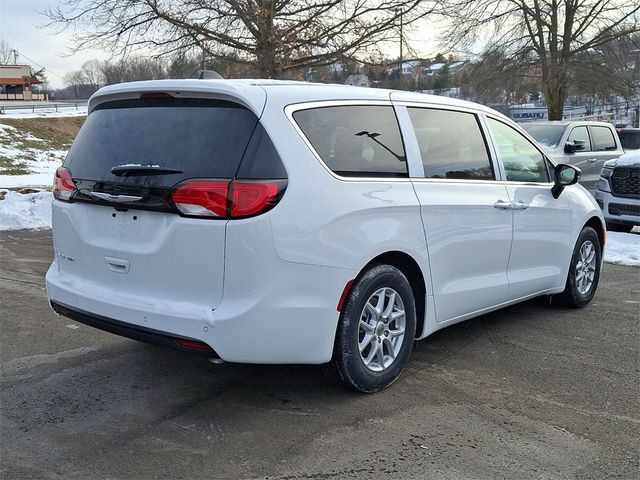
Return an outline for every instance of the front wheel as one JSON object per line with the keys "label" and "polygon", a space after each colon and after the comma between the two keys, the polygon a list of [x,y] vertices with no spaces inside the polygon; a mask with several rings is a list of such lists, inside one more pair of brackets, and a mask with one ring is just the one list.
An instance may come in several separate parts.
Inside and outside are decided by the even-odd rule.
{"label": "front wheel", "polygon": [[561,301],[571,307],[580,308],[588,304],[595,294],[599,280],[601,265],[601,246],[599,238],[594,229],[590,227],[584,227],[579,236],[573,251],[569,272],[564,292],[560,296]]}
{"label": "front wheel", "polygon": [[337,331],[333,355],[330,368],[347,386],[361,392],[371,393],[386,387],[393,383],[400,375],[410,355],[416,327],[415,301],[411,287],[407,279],[401,271],[391,265],[376,265],[367,270],[356,279],[343,306]]}

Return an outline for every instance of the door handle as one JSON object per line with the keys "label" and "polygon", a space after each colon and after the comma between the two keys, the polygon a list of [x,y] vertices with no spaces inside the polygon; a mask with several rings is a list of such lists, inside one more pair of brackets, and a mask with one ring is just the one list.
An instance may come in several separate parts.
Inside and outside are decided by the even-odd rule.
{"label": "door handle", "polygon": [[523,202],[514,202],[510,204],[510,209],[515,210],[524,210],[528,208],[529,208],[529,204],[527,204]]}
{"label": "door handle", "polygon": [[522,202],[506,202],[502,200],[498,200],[493,204],[494,208],[508,210],[524,210],[529,208],[529,204]]}
{"label": "door handle", "polygon": [[116,257],[105,256],[105,260],[109,269],[116,273],[120,273],[125,274],[129,272],[130,266],[130,261],[125,259],[115,258]]}

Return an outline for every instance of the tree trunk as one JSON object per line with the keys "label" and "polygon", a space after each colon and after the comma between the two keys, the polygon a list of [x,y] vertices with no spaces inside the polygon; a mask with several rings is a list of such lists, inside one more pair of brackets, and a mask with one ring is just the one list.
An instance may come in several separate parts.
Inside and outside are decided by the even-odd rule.
{"label": "tree trunk", "polygon": [[565,99],[564,96],[555,95],[551,92],[548,92],[548,89],[545,89],[545,96],[547,104],[548,114],[548,120],[552,121],[555,120],[563,120],[563,111]]}
{"label": "tree trunk", "polygon": [[568,77],[566,67],[562,64],[558,65],[549,65],[543,72],[542,80],[544,93],[548,111],[548,120],[562,120],[563,116],[564,102],[565,104]]}
{"label": "tree trunk", "polygon": [[277,34],[275,30],[274,22],[275,0],[265,0],[258,3],[258,10],[255,12],[257,16],[255,24],[258,30],[256,37],[256,49],[255,51],[257,72],[260,78],[277,78],[281,72],[281,62],[277,61],[276,56]]}
{"label": "tree trunk", "polygon": [[269,78],[267,79],[277,78],[281,72],[275,58],[275,53],[270,45],[263,45],[258,48],[256,52],[256,68],[259,78]]}

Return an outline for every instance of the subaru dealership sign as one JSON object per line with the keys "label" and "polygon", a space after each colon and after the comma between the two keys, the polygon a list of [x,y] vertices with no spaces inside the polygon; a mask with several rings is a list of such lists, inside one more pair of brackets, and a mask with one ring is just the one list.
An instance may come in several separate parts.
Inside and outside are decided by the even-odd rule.
{"label": "subaru dealership sign", "polygon": [[[509,115],[515,122],[540,121],[548,120],[548,116],[547,107],[541,106],[530,107],[509,107]],[[586,115],[586,108],[582,106],[575,107],[569,106],[564,108],[563,115],[565,119],[575,118],[578,119]]]}

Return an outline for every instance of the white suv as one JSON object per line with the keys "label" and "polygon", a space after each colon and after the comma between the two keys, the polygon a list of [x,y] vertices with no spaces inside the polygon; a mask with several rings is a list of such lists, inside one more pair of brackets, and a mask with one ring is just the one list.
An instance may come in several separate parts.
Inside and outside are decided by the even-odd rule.
{"label": "white suv", "polygon": [[538,295],[559,294],[570,305],[583,306],[592,299],[598,283],[605,232],[603,216],[594,199],[577,182],[580,171],[573,166],[554,166],[535,142],[514,123],[493,110],[475,104],[408,92],[275,81],[169,80],[107,86],[90,98],[88,118],[55,178],[53,214],[55,258],[46,278],[48,295],[55,311],[72,319],[132,338],[159,343],[232,362],[329,364],[342,380],[359,391],[372,392],[393,383],[407,362],[413,342],[447,326]]}
{"label": "white suv", "polygon": [[609,231],[631,232],[634,227],[640,224],[640,149],[625,154],[618,158],[605,162],[598,185],[595,197],[597,202],[602,208],[606,222]]}

